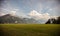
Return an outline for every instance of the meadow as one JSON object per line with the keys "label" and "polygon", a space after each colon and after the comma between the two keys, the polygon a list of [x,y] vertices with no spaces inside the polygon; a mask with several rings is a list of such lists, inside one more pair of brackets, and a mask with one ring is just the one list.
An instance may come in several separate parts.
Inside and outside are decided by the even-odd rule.
{"label": "meadow", "polygon": [[56,24],[0,24],[0,36],[59,36],[60,32],[60,25]]}

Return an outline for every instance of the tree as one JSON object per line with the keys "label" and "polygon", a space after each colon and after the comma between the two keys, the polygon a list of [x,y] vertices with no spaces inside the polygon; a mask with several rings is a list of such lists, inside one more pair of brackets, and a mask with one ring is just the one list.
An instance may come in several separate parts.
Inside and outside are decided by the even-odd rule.
{"label": "tree", "polygon": [[57,20],[57,24],[60,24],[60,17],[58,17]]}
{"label": "tree", "polygon": [[50,24],[50,19],[45,23],[46,24]]}
{"label": "tree", "polygon": [[56,24],[56,19],[55,18],[51,18],[51,24]]}
{"label": "tree", "polygon": [[60,16],[58,17],[56,18],[58,19],[53,18],[49,19],[48,20],[45,24],[60,24]]}

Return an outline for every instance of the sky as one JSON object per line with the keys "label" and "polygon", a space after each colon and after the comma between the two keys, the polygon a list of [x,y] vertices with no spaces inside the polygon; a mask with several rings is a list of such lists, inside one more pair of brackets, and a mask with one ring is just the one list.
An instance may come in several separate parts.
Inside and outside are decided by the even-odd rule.
{"label": "sky", "polygon": [[60,16],[60,0],[0,0],[0,16],[7,14],[11,14],[19,16],[27,17],[31,17],[36,19],[40,19],[47,20],[52,17],[55,17]]}

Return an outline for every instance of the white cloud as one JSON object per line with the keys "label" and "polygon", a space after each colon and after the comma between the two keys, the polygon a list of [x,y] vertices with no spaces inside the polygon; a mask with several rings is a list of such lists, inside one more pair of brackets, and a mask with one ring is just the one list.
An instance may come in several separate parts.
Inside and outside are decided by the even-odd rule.
{"label": "white cloud", "polygon": [[57,19],[58,16],[51,16],[49,17]]}
{"label": "white cloud", "polygon": [[37,11],[34,10],[30,12],[29,15],[30,16],[37,19],[42,19],[46,20],[50,18],[50,15],[47,13],[42,14],[37,12]]}
{"label": "white cloud", "polygon": [[34,10],[30,12],[29,15],[30,17],[40,20],[38,19],[47,20],[51,18],[56,18],[58,16],[50,16],[50,14],[48,13],[42,13],[44,14],[39,13],[35,10]]}
{"label": "white cloud", "polygon": [[14,10],[10,10],[10,14],[13,16],[17,14],[15,13],[20,9],[12,9]]}
{"label": "white cloud", "polygon": [[[12,15],[12,16],[16,15],[17,10],[16,9],[12,10],[10,10],[6,13],[3,13],[8,10],[4,9],[4,11],[0,12],[0,16],[2,16],[8,14]],[[8,13],[9,12],[11,13]]]}
{"label": "white cloud", "polygon": [[10,13],[13,17],[16,13],[16,11],[11,11]]}
{"label": "white cloud", "polygon": [[12,16],[16,15],[17,11],[19,11],[19,9],[15,8],[11,9],[7,8],[1,8],[1,12],[2,12],[6,14],[11,14]]}
{"label": "white cloud", "polygon": [[4,14],[6,13],[1,13],[0,11],[0,16],[6,15]]}
{"label": "white cloud", "polygon": [[35,16],[42,15],[38,13],[38,12],[34,10],[30,12],[29,15],[31,16]]}

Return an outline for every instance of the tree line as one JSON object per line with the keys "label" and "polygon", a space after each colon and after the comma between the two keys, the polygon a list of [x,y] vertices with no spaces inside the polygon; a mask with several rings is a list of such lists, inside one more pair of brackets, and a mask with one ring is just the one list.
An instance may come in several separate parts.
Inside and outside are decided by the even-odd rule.
{"label": "tree line", "polygon": [[56,18],[58,19],[53,18],[49,19],[48,20],[45,24],[60,24],[60,16],[58,17]]}

